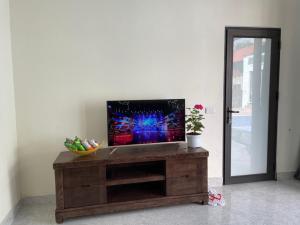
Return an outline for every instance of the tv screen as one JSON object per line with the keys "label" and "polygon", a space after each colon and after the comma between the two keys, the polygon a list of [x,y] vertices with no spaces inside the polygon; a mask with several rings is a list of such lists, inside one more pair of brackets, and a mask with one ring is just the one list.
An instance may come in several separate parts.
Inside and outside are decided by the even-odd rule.
{"label": "tv screen", "polygon": [[113,146],[137,144],[157,143],[164,142],[172,142],[185,141],[185,99],[167,99],[165,100],[143,100],[121,101],[107,101],[107,111],[108,133],[108,145]]}

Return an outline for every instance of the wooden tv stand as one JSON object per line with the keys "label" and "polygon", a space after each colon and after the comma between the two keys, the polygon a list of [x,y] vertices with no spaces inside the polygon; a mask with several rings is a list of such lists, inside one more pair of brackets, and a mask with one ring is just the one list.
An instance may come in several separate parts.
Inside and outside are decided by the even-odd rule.
{"label": "wooden tv stand", "polygon": [[142,146],[120,147],[111,155],[113,148],[107,148],[99,150],[96,154],[83,157],[79,157],[70,152],[64,152],[60,153],[53,165],[55,172],[56,194],[56,222],[61,223],[67,218],[136,209],[184,203],[198,203],[207,204],[208,200],[207,173],[207,162],[208,152],[202,148],[188,149],[185,143],[180,144],[176,143],[174,144],[148,145]]}

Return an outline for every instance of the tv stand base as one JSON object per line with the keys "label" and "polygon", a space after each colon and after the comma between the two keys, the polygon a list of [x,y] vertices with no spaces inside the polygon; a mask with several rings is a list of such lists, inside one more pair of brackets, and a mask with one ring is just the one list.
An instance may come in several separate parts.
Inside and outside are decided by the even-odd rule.
{"label": "tv stand base", "polygon": [[62,152],[58,157],[54,163],[56,190],[56,209],[55,214],[57,223],[63,223],[64,220],[69,218],[92,215],[163,206],[188,203],[207,204],[208,200],[207,175],[207,162],[208,152],[202,148],[190,149],[184,144],[136,146],[131,148],[127,147],[118,149],[118,151],[111,154],[112,148],[100,149],[96,154],[83,157],[74,156],[71,152]]}

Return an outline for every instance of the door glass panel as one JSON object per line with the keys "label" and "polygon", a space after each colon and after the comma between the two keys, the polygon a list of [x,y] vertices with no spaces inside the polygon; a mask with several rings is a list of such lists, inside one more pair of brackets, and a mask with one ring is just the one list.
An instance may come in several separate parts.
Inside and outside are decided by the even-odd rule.
{"label": "door glass panel", "polygon": [[232,110],[240,112],[238,113],[232,113],[231,136],[231,176],[262,174],[267,172],[268,127],[269,99],[270,75],[271,40],[272,39],[262,38],[234,38],[233,51],[232,92]]}

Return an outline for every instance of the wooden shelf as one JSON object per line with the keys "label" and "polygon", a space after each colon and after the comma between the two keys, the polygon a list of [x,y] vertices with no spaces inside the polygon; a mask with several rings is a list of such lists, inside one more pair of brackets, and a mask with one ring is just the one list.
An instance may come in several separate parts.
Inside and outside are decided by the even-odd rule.
{"label": "wooden shelf", "polygon": [[108,192],[107,193],[108,195],[107,200],[109,203],[116,202],[121,202],[138,200],[155,198],[159,198],[165,196],[163,189],[164,189],[164,185],[160,182],[149,182],[151,183],[130,184],[126,185],[112,186],[108,188]]}
{"label": "wooden shelf", "polygon": [[165,176],[160,174],[150,173],[146,173],[142,171],[133,171],[135,172],[126,173],[128,172],[120,173],[116,176],[106,181],[106,186],[111,186],[127,184],[141,183],[157,181],[163,181],[165,180]]}
{"label": "wooden shelf", "polygon": [[70,152],[64,152],[60,154],[53,165],[55,170],[56,206],[55,214],[57,223],[61,223],[66,219],[76,217],[129,210],[146,208],[183,203],[198,203],[207,204],[208,200],[207,179],[207,162],[208,152],[202,148],[194,149],[188,149],[185,143],[180,144],[171,144],[155,145],[135,146],[127,147],[110,155],[111,148],[103,149],[91,155],[83,157],[79,157]]}

